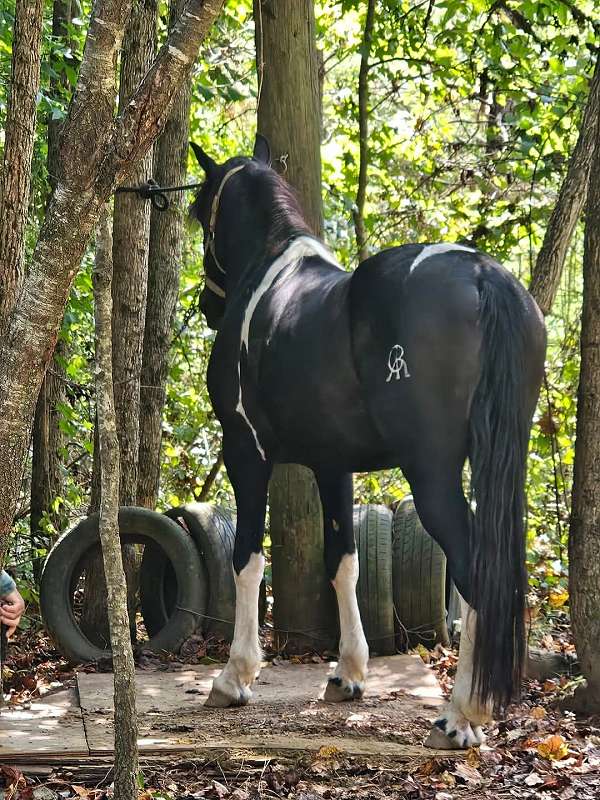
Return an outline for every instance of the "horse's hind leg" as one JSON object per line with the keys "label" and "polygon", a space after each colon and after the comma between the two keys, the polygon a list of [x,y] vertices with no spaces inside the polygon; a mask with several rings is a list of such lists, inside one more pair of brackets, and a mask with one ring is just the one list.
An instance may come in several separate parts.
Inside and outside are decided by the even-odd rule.
{"label": "horse's hind leg", "polygon": [[236,596],[235,629],[228,662],[221,674],[215,679],[209,696],[206,702],[206,706],[223,707],[245,705],[252,696],[251,687],[259,672],[262,656],[258,635],[258,610],[259,588],[263,576],[265,560],[262,551],[268,483],[272,467],[261,459],[256,449],[251,446],[245,450],[237,447],[232,451],[224,439],[224,458],[230,480],[234,488],[236,498],[237,516],[233,562]]}
{"label": "horse's hind leg", "polygon": [[461,594],[462,618],[461,639],[458,668],[451,700],[436,722],[427,742],[432,747],[449,749],[470,747],[482,744],[484,737],[481,726],[491,721],[491,706],[480,702],[476,692],[472,692],[473,657],[477,614],[468,604],[470,597],[469,572],[469,508],[463,493],[459,473],[453,481],[443,478],[410,479],[417,511],[425,528],[446,552],[449,571]]}
{"label": "horse's hind leg", "polygon": [[323,506],[325,559],[327,572],[336,592],[340,623],[340,657],[334,675],[329,679],[325,693],[325,701],[336,702],[361,698],[364,690],[369,652],[360,617],[356,595],[359,567],[353,529],[353,491],[351,474],[329,474],[317,473],[317,481]]}

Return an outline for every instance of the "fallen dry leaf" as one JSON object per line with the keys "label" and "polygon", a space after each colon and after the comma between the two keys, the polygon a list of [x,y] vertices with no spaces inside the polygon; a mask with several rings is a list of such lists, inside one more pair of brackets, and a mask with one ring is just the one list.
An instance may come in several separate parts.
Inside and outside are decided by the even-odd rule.
{"label": "fallen dry leaf", "polygon": [[559,735],[551,735],[538,744],[536,749],[541,756],[549,760],[561,760],[567,757],[569,753],[568,746],[565,739]]}
{"label": "fallen dry leaf", "polygon": [[546,717],[546,710],[541,706],[536,706],[531,709],[531,715],[533,719],[540,720]]}
{"label": "fallen dry leaf", "polygon": [[335,746],[322,745],[316,755],[316,758],[321,759],[330,759],[340,755],[341,751]]}
{"label": "fallen dry leaf", "polygon": [[480,772],[472,766],[467,763],[463,763],[459,762],[453,771],[453,775],[464,780],[467,785],[474,786],[478,785],[483,782],[483,778]]}
{"label": "fallen dry leaf", "polygon": [[525,784],[531,787],[540,785],[544,783],[544,778],[537,773],[534,771],[528,775],[525,779]]}

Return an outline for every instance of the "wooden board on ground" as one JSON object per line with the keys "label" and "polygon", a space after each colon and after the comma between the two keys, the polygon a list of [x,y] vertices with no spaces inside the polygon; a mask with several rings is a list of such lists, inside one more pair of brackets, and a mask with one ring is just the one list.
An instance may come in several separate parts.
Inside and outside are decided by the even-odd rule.
{"label": "wooden board on ground", "polygon": [[[295,664],[288,662],[265,666],[255,687],[252,704],[243,708],[226,710],[204,708],[204,703],[214,678],[222,668],[198,666],[171,672],[138,672],[136,676],[140,740],[140,748],[145,752],[201,750],[245,750],[261,752],[317,751],[324,743],[350,754],[370,756],[384,753],[401,759],[432,754],[413,745],[416,726],[425,735],[436,708],[442,704],[441,691],[432,671],[417,657],[400,655],[371,660],[365,699],[359,703],[325,704],[321,699],[331,664]],[[113,746],[112,713],[112,674],[80,674],[77,679],[88,744],[92,755],[110,752]]]}
{"label": "wooden board on ground", "polygon": [[89,752],[83,722],[76,691],[72,689],[54,694],[29,704],[15,707],[5,706],[0,713],[0,762],[6,763],[26,754],[68,753],[72,755],[88,756]]}

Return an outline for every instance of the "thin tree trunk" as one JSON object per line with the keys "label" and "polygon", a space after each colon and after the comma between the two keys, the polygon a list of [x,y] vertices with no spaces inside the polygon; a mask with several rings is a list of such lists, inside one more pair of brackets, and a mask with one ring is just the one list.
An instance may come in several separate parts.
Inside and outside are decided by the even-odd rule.
{"label": "thin tree trunk", "polygon": [[549,314],[559,286],[565,260],[575,227],[583,209],[588,189],[590,170],[595,143],[595,134],[597,121],[600,116],[600,61],[598,61],[590,84],[588,97],[580,129],[579,137],[570,160],[567,172],[559,193],[558,199],[549,221],[542,246],[538,254],[529,289],[545,316]]}
{"label": "thin tree trunk", "polygon": [[[113,218],[113,245],[112,310],[114,399],[120,452],[120,480],[119,499],[122,506],[135,505],[137,494],[141,365],[148,275],[148,253],[151,205],[134,194],[122,193],[115,196]],[[147,71],[155,54],[156,42],[157,0],[135,0],[124,37],[121,61],[119,93],[119,112],[123,111],[135,89]],[[80,626],[89,639],[100,646],[107,642],[109,633],[104,584],[100,559],[92,557],[86,566],[86,592]],[[137,562],[135,548],[131,545],[123,548],[123,559],[127,580],[131,633],[135,638],[135,613],[137,602]],[[128,180],[132,185],[140,185],[152,177],[153,153],[151,148],[130,173]],[[102,484],[93,475],[92,484],[97,487]],[[98,468],[100,460],[94,459],[94,466]]]}
{"label": "thin tree trunk", "polygon": [[[159,488],[162,426],[173,324],[179,289],[179,273],[183,250],[184,222],[187,200],[184,192],[171,195],[169,208],[163,212],[152,209],[151,217],[148,274],[148,290],[144,336],[140,399],[139,466],[137,497],[138,505],[155,509]],[[155,180],[163,187],[185,184],[187,169],[191,84],[186,82],[179,93],[164,131],[157,142],[154,173]],[[183,5],[181,0],[171,0],[171,26],[176,19]]]}
{"label": "thin tree trunk", "polygon": [[[254,12],[260,92],[257,129],[270,141],[275,165],[297,190],[306,219],[316,234],[320,234],[322,229],[320,138],[319,68],[315,35],[313,0],[254,0]],[[272,545],[275,628],[291,633],[280,636],[279,645],[291,652],[334,647],[337,636],[337,620],[334,596],[325,572],[323,552],[323,520],[317,486],[311,471],[297,465],[277,465],[270,486],[270,532]],[[301,602],[295,587],[300,587],[306,602]]]}
{"label": "thin tree trunk", "polygon": [[[46,373],[40,390],[36,407],[32,437],[32,467],[30,515],[30,533],[33,555],[40,545],[50,546],[51,540],[41,531],[41,521],[46,513],[56,531],[60,533],[65,516],[51,506],[62,493],[63,482],[62,477],[61,450],[63,439],[59,424],[59,407],[65,397],[62,362],[65,354],[65,344],[59,340],[50,367]],[[63,122],[49,114],[47,122],[48,127],[47,142],[47,166],[50,188],[52,192],[56,189],[60,168],[59,137]],[[62,40],[67,45],[68,25],[71,20],[71,0],[54,0],[53,7],[52,35],[55,40]],[[66,84],[66,78],[50,77],[50,93],[56,96],[60,86]],[[39,578],[42,562],[34,559],[34,574]]]}
{"label": "thin tree trunk", "polygon": [[569,542],[570,610],[578,658],[587,686],[578,689],[574,701],[577,708],[590,714],[600,712],[600,118],[594,127],[595,150],[591,171],[586,213],[583,275],[584,279],[581,342],[581,367],[579,387],[571,521]]}
{"label": "thin tree trunk", "polygon": [[223,0],[188,0],[179,22],[160,51],[124,112],[114,122],[115,70],[123,30],[129,11],[129,2],[98,0],[94,6],[77,86],[62,136],[63,175],[49,206],[38,240],[28,274],[11,317],[7,333],[0,341],[0,497],[0,566],[5,554],[18,497],[32,423],[34,407],[44,373],[53,350],[70,288],[101,210],[116,185],[148,150],[163,126],[175,94],[191,70],[200,45],[223,4]]}
{"label": "thin tree trunk", "polygon": [[[59,341],[52,359],[52,369],[46,372],[40,391],[36,407],[32,437],[32,462],[30,520],[30,534],[33,551],[41,546],[48,547],[53,541],[41,528],[45,514],[58,534],[62,528],[66,518],[59,508],[54,508],[55,499],[62,495],[63,486],[61,449],[63,444],[63,437],[60,427],[60,404],[65,400],[64,382],[61,377],[64,372],[61,361],[64,354],[64,343]],[[42,562],[35,560],[34,565],[34,573],[39,577]]]}
{"label": "thin tree trunk", "polygon": [[97,238],[96,261],[93,276],[95,301],[96,345],[96,365],[95,369],[102,487],[99,525],[107,592],[114,679],[114,723],[115,757],[114,792],[115,800],[134,800],[137,796],[138,751],[137,746],[137,723],[135,701],[135,670],[129,632],[125,578],[121,554],[118,519],[119,501],[119,446],[113,390],[112,359],[112,332],[111,327],[112,305],[111,285],[112,273],[112,240],[109,209],[101,221]]}
{"label": "thin tree trunk", "polygon": [[359,171],[356,199],[356,207],[353,214],[359,261],[365,260],[368,256],[367,238],[364,217],[368,171],[369,155],[368,128],[369,80],[369,60],[371,52],[376,0],[368,0],[361,52],[361,61],[359,73],[358,94],[359,148],[360,152]]}
{"label": "thin tree trunk", "polygon": [[11,81],[6,121],[6,130],[0,190],[0,337],[4,333],[21,288],[24,273],[25,232],[29,203],[31,172],[36,119],[36,100],[39,87],[41,42],[43,15],[43,0],[16,0],[13,37]]}
{"label": "thin tree trunk", "polygon": [[[135,505],[137,494],[140,405],[140,386],[148,278],[148,256],[151,204],[134,194],[119,194],[115,196],[113,230],[114,241],[113,248],[113,326],[114,338],[113,361],[114,388],[121,461],[120,484],[120,505]],[[119,110],[123,110],[153,60],[155,50],[157,5],[155,0],[136,0],[123,45],[119,99]],[[153,154],[150,149],[130,173],[127,181],[134,185],[142,184],[152,176]]]}

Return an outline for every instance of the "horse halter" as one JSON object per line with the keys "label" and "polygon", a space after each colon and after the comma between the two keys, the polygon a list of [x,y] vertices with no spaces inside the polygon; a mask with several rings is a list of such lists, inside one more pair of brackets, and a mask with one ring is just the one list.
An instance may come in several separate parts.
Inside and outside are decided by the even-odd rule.
{"label": "horse halter", "polygon": [[[211,255],[215,264],[221,273],[225,276],[227,271],[221,266],[216,254],[215,241],[215,233],[217,214],[222,193],[227,182],[233,175],[245,167],[246,162],[233,168],[226,173],[222,179],[212,203],[208,229],[208,239],[206,248]],[[206,287],[220,298],[225,299],[226,293],[224,289],[208,277],[205,269],[204,281]]]}

